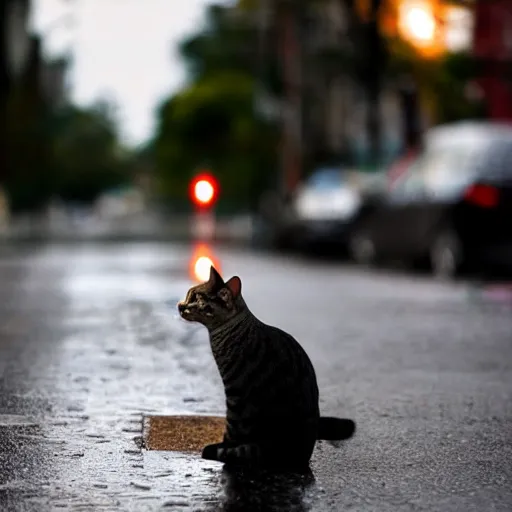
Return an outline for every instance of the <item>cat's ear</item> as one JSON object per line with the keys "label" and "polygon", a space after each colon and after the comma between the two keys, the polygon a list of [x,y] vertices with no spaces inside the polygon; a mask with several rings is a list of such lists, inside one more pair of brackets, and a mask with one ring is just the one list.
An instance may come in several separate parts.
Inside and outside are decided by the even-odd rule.
{"label": "cat's ear", "polygon": [[234,298],[238,297],[241,293],[241,289],[242,285],[240,278],[237,276],[235,276],[231,278],[226,282],[226,287],[229,289],[231,293]]}
{"label": "cat's ear", "polygon": [[210,268],[210,274],[209,278],[208,283],[214,286],[214,287],[223,286],[224,282],[221,276],[218,272],[214,267],[213,264]]}

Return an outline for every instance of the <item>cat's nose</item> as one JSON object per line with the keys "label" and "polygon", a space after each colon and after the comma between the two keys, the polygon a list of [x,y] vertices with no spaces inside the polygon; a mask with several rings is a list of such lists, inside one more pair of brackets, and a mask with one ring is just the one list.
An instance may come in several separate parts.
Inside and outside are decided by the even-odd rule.
{"label": "cat's nose", "polygon": [[180,313],[184,311],[186,308],[186,304],[180,301],[177,306],[178,306],[178,310]]}

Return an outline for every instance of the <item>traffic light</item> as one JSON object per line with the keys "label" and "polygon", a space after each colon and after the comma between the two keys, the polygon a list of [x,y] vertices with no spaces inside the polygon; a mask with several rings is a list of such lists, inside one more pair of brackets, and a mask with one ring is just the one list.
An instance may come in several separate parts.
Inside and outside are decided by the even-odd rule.
{"label": "traffic light", "polygon": [[190,187],[190,191],[191,199],[195,206],[201,209],[208,209],[212,207],[218,196],[218,191],[219,187],[216,179],[210,173],[201,173],[192,180]]}

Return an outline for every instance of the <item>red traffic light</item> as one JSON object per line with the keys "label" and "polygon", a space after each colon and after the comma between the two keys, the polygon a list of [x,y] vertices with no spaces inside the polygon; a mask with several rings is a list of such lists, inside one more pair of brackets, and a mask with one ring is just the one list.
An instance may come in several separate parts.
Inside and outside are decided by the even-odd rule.
{"label": "red traffic light", "polygon": [[195,177],[191,182],[190,191],[191,198],[195,205],[201,207],[206,208],[212,206],[216,200],[218,195],[218,184],[215,178],[210,174],[204,173]]}

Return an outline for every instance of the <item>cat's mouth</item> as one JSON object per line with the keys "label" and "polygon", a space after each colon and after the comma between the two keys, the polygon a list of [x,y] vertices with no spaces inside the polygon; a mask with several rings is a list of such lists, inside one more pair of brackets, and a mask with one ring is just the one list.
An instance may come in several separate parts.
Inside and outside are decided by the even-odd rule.
{"label": "cat's mouth", "polygon": [[179,303],[178,301],[178,311],[181,317],[186,320],[189,320],[192,314],[192,312],[188,305],[185,303],[180,301]]}

